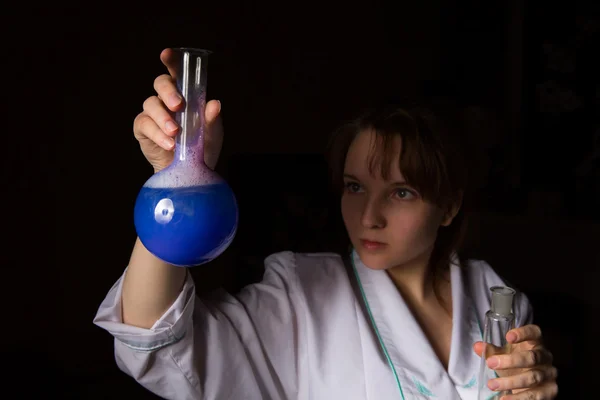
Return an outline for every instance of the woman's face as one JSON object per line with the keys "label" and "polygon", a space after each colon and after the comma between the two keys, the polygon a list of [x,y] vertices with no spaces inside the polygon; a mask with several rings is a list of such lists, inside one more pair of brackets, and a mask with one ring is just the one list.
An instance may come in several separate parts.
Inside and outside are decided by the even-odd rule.
{"label": "woman's face", "polygon": [[418,192],[406,184],[399,168],[399,160],[401,145],[400,135],[394,143],[395,159],[391,164],[388,179],[384,180],[376,169],[372,175],[369,169],[369,159],[375,138],[375,133],[365,130],[355,138],[348,151],[344,168],[344,190],[341,201],[342,216],[352,244],[363,262],[372,269],[386,269],[429,258],[437,236],[438,227],[451,223],[451,218],[446,218],[440,208],[423,200]]}

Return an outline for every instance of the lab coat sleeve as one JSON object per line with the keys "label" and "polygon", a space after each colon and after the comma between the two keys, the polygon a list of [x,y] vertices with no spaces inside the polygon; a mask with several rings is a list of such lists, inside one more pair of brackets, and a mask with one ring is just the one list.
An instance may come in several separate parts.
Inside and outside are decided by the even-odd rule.
{"label": "lab coat sleeve", "polygon": [[274,254],[265,260],[265,273],[262,282],[248,286],[235,296],[220,290],[202,298],[196,296],[194,282],[188,273],[181,293],[169,309],[149,330],[124,324],[121,317],[121,298],[123,275],[115,284],[99,307],[94,323],[114,336],[115,359],[119,368],[155,394],[167,399],[266,398],[280,398],[297,397],[301,346],[299,323],[302,306],[299,301],[293,252]]}

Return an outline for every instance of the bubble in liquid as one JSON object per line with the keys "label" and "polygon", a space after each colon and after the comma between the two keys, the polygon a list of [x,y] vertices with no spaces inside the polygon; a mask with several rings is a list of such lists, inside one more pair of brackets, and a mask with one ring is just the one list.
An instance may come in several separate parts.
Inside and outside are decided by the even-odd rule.
{"label": "bubble in liquid", "polygon": [[155,174],[148,179],[144,185],[145,187],[158,188],[172,188],[198,186],[222,182],[222,178],[203,164],[199,164],[193,161],[195,156],[193,152],[190,152],[190,157],[193,160],[185,161],[175,160],[172,165]]}

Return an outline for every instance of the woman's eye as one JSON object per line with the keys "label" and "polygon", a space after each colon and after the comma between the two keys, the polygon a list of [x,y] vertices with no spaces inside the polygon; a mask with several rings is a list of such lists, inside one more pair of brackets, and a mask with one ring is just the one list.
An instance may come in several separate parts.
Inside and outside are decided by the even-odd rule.
{"label": "woman's eye", "polygon": [[417,197],[416,196],[412,191],[402,188],[401,189],[397,189],[395,193],[398,198],[405,200],[411,200]]}
{"label": "woman's eye", "polygon": [[360,191],[361,189],[360,185],[358,183],[352,182],[346,182],[345,185],[346,190],[351,193],[356,193]]}

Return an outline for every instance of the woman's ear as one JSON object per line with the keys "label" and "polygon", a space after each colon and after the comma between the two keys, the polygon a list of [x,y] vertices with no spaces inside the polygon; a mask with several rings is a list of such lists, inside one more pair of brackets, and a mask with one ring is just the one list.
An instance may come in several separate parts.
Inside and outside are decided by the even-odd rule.
{"label": "woman's ear", "polygon": [[458,213],[462,205],[463,196],[463,192],[460,192],[456,201],[449,211],[446,212],[442,221],[441,226],[442,226],[446,227],[450,225]]}

